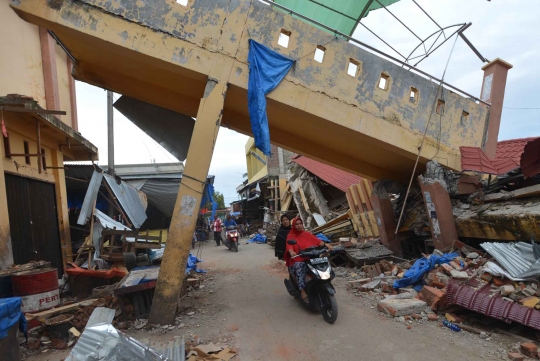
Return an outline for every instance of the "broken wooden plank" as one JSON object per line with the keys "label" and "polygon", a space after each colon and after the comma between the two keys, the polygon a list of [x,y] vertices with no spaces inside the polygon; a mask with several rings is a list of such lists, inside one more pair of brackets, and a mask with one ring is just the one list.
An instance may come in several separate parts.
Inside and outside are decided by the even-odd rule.
{"label": "broken wooden plank", "polygon": [[33,313],[31,314],[29,313],[25,314],[27,320],[38,319],[38,320],[43,319],[45,319],[56,315],[69,312],[80,308],[80,303],[76,303],[68,305],[59,307],[37,313]]}

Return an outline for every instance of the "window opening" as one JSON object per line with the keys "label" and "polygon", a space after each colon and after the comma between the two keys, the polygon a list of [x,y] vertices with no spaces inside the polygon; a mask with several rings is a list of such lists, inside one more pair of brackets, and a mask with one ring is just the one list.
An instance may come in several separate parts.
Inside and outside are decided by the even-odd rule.
{"label": "window opening", "polygon": [[291,32],[284,29],[282,29],[280,33],[278,41],[278,45],[279,45],[285,48],[288,48]]}
{"label": "window opening", "polygon": [[445,105],[445,101],[440,99],[439,99],[437,104],[436,113],[442,116],[443,114],[444,116],[444,111],[445,111],[444,107]]}
{"label": "window opening", "polygon": [[469,113],[464,110],[463,109],[460,121],[460,123],[463,127],[467,123],[469,115]]}
{"label": "window opening", "polygon": [[410,97],[409,99],[411,104],[417,104],[418,100],[418,94],[419,94],[417,89],[413,87],[411,87],[410,90]]}
{"label": "window opening", "polygon": [[24,141],[24,147],[25,159],[25,163],[29,165],[31,164],[30,158],[31,157],[27,155],[30,153],[29,149],[29,145],[27,141]]}
{"label": "window opening", "polygon": [[185,7],[188,5],[189,0],[176,0],[177,3]]}
{"label": "window opening", "polygon": [[320,63],[322,63],[324,59],[326,48],[320,45],[317,45],[317,47],[315,51],[314,60]]}
{"label": "window opening", "polygon": [[356,77],[358,72],[359,66],[359,62],[351,58],[350,57],[347,71],[347,73],[349,76]]}
{"label": "window opening", "polygon": [[385,74],[381,74],[381,78],[380,76],[378,87],[383,90],[387,90],[388,85],[389,81],[389,76]]}

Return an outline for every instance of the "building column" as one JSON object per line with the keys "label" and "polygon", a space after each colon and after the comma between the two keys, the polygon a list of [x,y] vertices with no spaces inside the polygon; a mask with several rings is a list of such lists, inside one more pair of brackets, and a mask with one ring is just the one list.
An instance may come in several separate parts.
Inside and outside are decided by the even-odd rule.
{"label": "building column", "polygon": [[371,201],[377,224],[381,243],[388,248],[398,257],[402,257],[403,253],[401,245],[401,241],[395,232],[397,224],[395,215],[391,200],[390,199],[388,193],[382,195],[378,195],[372,192]]}
{"label": "building column", "polygon": [[64,169],[57,169],[63,166],[63,153],[57,150],[51,150],[52,166],[57,168],[53,168],[52,171],[54,177],[57,213],[59,229],[62,257],[63,263],[65,268],[66,262],[73,262],[69,219],[69,210],[68,206],[66,185]]}
{"label": "building column", "polygon": [[508,70],[514,66],[498,58],[481,68],[484,70],[484,76],[481,94],[481,100],[492,104],[489,110],[489,120],[485,132],[483,142],[484,153],[490,158],[495,158],[502,112],[507,76]]}
{"label": "building column", "polygon": [[[55,41],[45,28],[39,28],[40,41],[41,45],[42,63],[45,90],[46,106],[48,110],[60,110],[60,101],[57,71],[56,56],[56,43]],[[58,114],[57,117],[61,117]]]}
{"label": "building column", "polygon": [[219,83],[210,77],[207,82],[203,98],[201,99],[189,148],[186,163],[169,230],[167,242],[153,299],[149,320],[150,324],[158,324],[165,325],[174,323],[177,304],[184,278],[187,259],[190,249],[201,200],[211,161],[221,121],[228,83]]}
{"label": "building column", "polygon": [[458,238],[450,197],[447,191],[437,180],[429,179],[425,179],[420,175],[419,181],[427,213],[433,241],[436,249],[443,249],[451,246]]}

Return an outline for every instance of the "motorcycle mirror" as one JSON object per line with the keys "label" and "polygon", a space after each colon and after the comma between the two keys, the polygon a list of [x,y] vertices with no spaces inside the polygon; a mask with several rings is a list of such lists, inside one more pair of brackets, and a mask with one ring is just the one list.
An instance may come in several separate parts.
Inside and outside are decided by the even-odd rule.
{"label": "motorcycle mirror", "polygon": [[289,240],[286,242],[290,245],[296,245],[297,244],[296,240]]}

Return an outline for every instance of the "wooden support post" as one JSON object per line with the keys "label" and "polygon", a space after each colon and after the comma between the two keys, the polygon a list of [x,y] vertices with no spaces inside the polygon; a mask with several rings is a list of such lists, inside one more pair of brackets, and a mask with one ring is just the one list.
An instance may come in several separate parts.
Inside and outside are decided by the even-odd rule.
{"label": "wooden support post", "polygon": [[37,156],[38,169],[38,173],[41,174],[42,168],[42,163],[43,159],[42,158],[41,145],[40,128],[40,124],[39,120],[36,120],[36,138],[37,150],[38,158]]}
{"label": "wooden support post", "polygon": [[168,237],[150,313],[149,323],[163,325],[174,324],[177,305],[184,277],[187,259],[190,249],[203,191],[220,125],[227,88],[227,83],[218,83],[215,79],[208,78],[204,95],[200,102],[192,137],[189,148],[184,171],[172,218]]}

